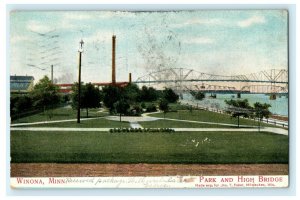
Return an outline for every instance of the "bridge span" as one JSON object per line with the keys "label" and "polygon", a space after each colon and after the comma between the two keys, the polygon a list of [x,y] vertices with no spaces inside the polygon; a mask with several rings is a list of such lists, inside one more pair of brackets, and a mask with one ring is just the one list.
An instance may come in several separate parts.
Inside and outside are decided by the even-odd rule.
{"label": "bridge span", "polygon": [[218,75],[200,72],[192,69],[178,68],[169,68],[149,73],[148,74],[138,78],[133,82],[140,85],[147,85],[159,88],[169,87],[179,92],[186,90],[194,90],[206,92],[207,91],[217,91],[239,93],[268,93],[272,94],[279,93],[288,93],[288,71],[284,69],[273,69],[260,71],[260,72],[242,75]]}

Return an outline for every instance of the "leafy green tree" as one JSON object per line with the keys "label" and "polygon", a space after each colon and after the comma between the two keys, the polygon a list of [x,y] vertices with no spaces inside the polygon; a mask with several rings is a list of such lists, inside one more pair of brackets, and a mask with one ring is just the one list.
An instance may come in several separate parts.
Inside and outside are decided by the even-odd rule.
{"label": "leafy green tree", "polygon": [[270,113],[269,109],[271,106],[270,104],[264,103],[263,104],[259,102],[255,102],[257,103],[254,103],[254,112],[255,118],[256,116],[259,120],[259,131],[260,129],[260,125],[263,118],[269,118],[270,114],[271,116],[271,111]]}
{"label": "leafy green tree", "polygon": [[132,83],[129,84],[122,89],[122,98],[126,99],[130,104],[135,104],[136,102],[140,102],[141,96],[141,92],[137,85]]}
{"label": "leafy green tree", "polygon": [[240,126],[239,121],[240,116],[242,116],[248,118],[252,113],[253,108],[250,105],[247,99],[241,100],[236,100],[230,99],[232,100],[225,100],[225,102],[228,106],[227,110],[230,114],[231,112],[232,117],[236,117],[238,120],[238,127]]}
{"label": "leafy green tree", "polygon": [[156,104],[151,104],[146,107],[146,112],[156,112],[157,110],[156,106],[154,105]]}
{"label": "leafy green tree", "polygon": [[[90,83],[88,83],[84,85],[82,83],[81,87],[80,104],[80,108],[82,109],[86,109],[86,117],[88,117],[88,109],[91,108],[98,108],[100,107],[101,95],[99,89]],[[73,109],[77,109],[78,107],[78,83],[77,83],[73,86],[72,103],[72,107]]]}
{"label": "leafy green tree", "polygon": [[27,95],[23,95],[21,96],[12,96],[10,99],[10,108],[11,116],[16,115],[14,114],[19,114],[27,110],[33,109],[32,108],[32,103],[33,105],[32,99]]}
{"label": "leafy green tree", "polygon": [[179,99],[179,95],[178,95],[170,88],[165,88],[163,92],[164,99],[166,100],[170,103],[174,103],[178,101]]}
{"label": "leafy green tree", "polygon": [[32,97],[33,101],[33,106],[39,107],[43,107],[45,112],[46,107],[51,107],[56,104],[60,103],[60,96],[58,92],[59,87],[51,83],[51,80],[46,76],[44,76],[36,85],[35,83],[33,90],[29,93],[30,97]]}
{"label": "leafy green tree", "polygon": [[143,86],[141,90],[141,100],[144,101],[148,102],[155,101],[158,99],[158,94],[157,89],[156,91],[153,87],[149,87],[149,88],[145,86]]}
{"label": "leafy green tree", "polygon": [[159,109],[163,111],[164,115],[164,119],[166,114],[169,110],[169,108],[168,101],[165,99],[161,99],[159,102]]}
{"label": "leafy green tree", "polygon": [[121,118],[122,114],[125,115],[128,111],[128,110],[130,107],[129,102],[124,99],[120,99],[120,100],[114,103],[114,107],[115,107],[117,114],[118,112],[120,117],[120,121],[121,123]]}
{"label": "leafy green tree", "polygon": [[135,105],[131,105],[130,115],[139,116],[141,115],[143,111],[141,105],[137,104],[133,104]]}
{"label": "leafy green tree", "polygon": [[114,113],[115,109],[114,104],[121,99],[122,95],[122,89],[116,86],[110,85],[109,86],[105,86],[102,90],[103,94],[103,102],[105,106],[109,109],[110,113]]}
{"label": "leafy green tree", "polygon": [[141,108],[144,109],[146,109],[146,105],[145,102],[142,102],[141,104]]}

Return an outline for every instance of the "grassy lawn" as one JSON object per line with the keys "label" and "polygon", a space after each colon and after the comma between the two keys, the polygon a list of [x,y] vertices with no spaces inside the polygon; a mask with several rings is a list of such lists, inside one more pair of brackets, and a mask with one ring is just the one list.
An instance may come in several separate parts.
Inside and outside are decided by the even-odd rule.
{"label": "grassy lawn", "polygon": [[288,163],[288,136],[265,133],[251,132],[247,133],[239,132],[187,132],[165,133],[119,133],[97,132],[33,132],[11,131],[11,162],[15,163],[20,162],[33,162],[82,163]]}
{"label": "grassy lawn", "polygon": [[[68,122],[62,122],[56,123],[40,124],[30,125],[30,127],[62,127],[83,128],[105,128],[130,127],[129,123],[127,122],[122,122],[110,120],[108,120],[104,118],[96,118],[98,119],[82,120],[80,124],[79,125],[76,121]],[[215,125],[207,124],[203,124],[187,122],[174,121],[166,120],[158,120],[154,121],[151,121],[139,122],[140,125],[145,128],[233,128],[237,127],[234,123],[233,126]],[[29,127],[24,125],[25,126],[17,126],[20,127]]]}
{"label": "grassy lawn", "polygon": [[104,119],[106,118],[98,117],[100,118],[85,120],[81,120],[81,121],[78,125],[77,121],[64,122],[54,123],[40,124],[36,124],[28,126],[17,126],[20,127],[60,127],[83,128],[117,128],[121,127],[123,128],[130,127],[129,123],[127,122],[122,122],[110,120]]}
{"label": "grassy lawn", "polygon": [[[167,118],[176,119],[187,120],[198,121],[209,122],[220,123],[233,124],[237,125],[237,118],[233,118],[229,115],[217,113],[209,111],[201,110],[193,110],[192,112],[184,110],[180,110],[177,112],[170,112],[166,113],[165,117]],[[240,118],[240,125],[243,125],[258,126],[258,122],[253,120],[245,119]],[[155,113],[155,114],[148,115],[150,116],[164,118],[164,114],[162,113]],[[263,126],[269,126],[273,127],[275,126],[269,124],[263,123],[260,124]]]}
{"label": "grassy lawn", "polygon": [[[17,119],[13,121],[12,120],[12,124],[17,123],[28,123],[32,122],[49,121],[60,120],[71,119],[75,119],[77,116],[77,110],[67,107],[61,107],[63,108],[58,108],[51,110],[46,111],[45,113],[43,112],[29,116]],[[105,116],[109,114],[107,113],[99,112],[98,113],[99,109],[89,109],[89,117],[96,117]],[[86,117],[86,112],[87,111],[83,110],[81,112],[81,117],[84,118]],[[53,115],[52,116],[50,119],[49,114]]]}
{"label": "grassy lawn", "polygon": [[233,128],[237,127],[235,123],[231,126],[218,125],[210,124],[204,124],[188,122],[175,121],[165,120],[161,119],[163,120],[150,121],[140,122],[138,123],[145,128]]}

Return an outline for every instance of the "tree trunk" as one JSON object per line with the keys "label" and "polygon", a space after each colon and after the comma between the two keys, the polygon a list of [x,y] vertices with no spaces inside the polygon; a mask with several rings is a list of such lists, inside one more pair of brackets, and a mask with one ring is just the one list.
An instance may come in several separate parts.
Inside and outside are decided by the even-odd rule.
{"label": "tree trunk", "polygon": [[86,116],[88,119],[88,108],[86,108]]}
{"label": "tree trunk", "polygon": [[238,129],[240,127],[239,118],[239,114],[238,117]]}
{"label": "tree trunk", "polygon": [[121,121],[121,112],[120,114],[120,123]]}
{"label": "tree trunk", "polygon": [[47,120],[46,111],[45,104],[43,107],[43,112],[46,122]]}

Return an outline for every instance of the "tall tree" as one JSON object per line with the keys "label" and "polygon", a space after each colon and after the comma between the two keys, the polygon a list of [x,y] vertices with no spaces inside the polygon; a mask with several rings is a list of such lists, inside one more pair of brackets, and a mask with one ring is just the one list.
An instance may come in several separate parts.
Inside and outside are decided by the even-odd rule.
{"label": "tall tree", "polygon": [[122,94],[122,90],[119,87],[110,85],[109,86],[105,86],[102,90],[103,94],[103,102],[105,106],[109,109],[110,113],[113,113],[115,110],[114,104],[121,99]]}
{"label": "tall tree", "polygon": [[178,95],[170,88],[165,88],[163,92],[164,99],[168,101],[170,103],[174,103],[178,101],[179,97],[179,95]]}
{"label": "tall tree", "polygon": [[55,85],[51,83],[51,80],[46,76],[45,76],[36,84],[35,84],[33,89],[30,93],[30,95],[33,99],[33,105],[39,107],[44,107],[44,112],[46,107],[52,106],[59,103],[60,101],[60,96],[58,92],[58,86]]}
{"label": "tall tree", "polygon": [[161,99],[159,102],[159,109],[163,111],[164,115],[164,119],[165,117],[165,116],[169,109],[168,102],[166,99]]}
{"label": "tall tree", "polygon": [[115,102],[114,106],[116,110],[117,114],[118,112],[120,117],[120,123],[121,121],[121,117],[123,113],[124,115],[129,111],[127,110],[131,107],[130,106],[127,100],[126,100],[122,98],[123,99],[118,100],[120,101]]}
{"label": "tall tree", "polygon": [[240,116],[247,117],[249,117],[252,113],[253,108],[250,105],[247,99],[241,100],[236,100],[230,99],[232,100],[225,100],[225,102],[228,106],[227,110],[230,114],[231,112],[232,117],[237,117],[238,121],[238,127],[240,127],[240,123],[239,120]]}
{"label": "tall tree", "polygon": [[122,93],[122,98],[126,99],[130,104],[133,104],[137,102],[140,102],[141,96],[141,92],[137,85],[132,83],[129,84],[123,88]]}
{"label": "tall tree", "polygon": [[148,102],[152,101],[156,101],[158,97],[158,93],[157,90],[156,90],[152,87],[143,86],[141,90],[141,101],[145,101]]}
{"label": "tall tree", "polygon": [[271,106],[270,104],[264,103],[263,104],[259,102],[255,102],[257,103],[254,103],[254,110],[255,118],[256,116],[259,120],[259,130],[260,132],[260,127],[262,119],[265,118],[269,118],[270,114],[271,116],[271,111],[270,113],[269,109]]}
{"label": "tall tree", "polygon": [[[90,83],[88,83],[86,84],[81,86],[80,107],[82,109],[86,109],[86,114],[88,118],[88,109],[91,108],[96,108],[100,107],[101,95],[99,89]],[[73,87],[72,104],[72,106],[75,110],[78,106],[78,83],[76,83]]]}

